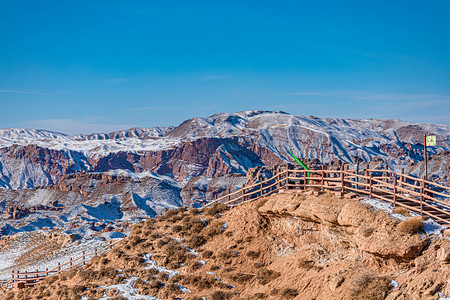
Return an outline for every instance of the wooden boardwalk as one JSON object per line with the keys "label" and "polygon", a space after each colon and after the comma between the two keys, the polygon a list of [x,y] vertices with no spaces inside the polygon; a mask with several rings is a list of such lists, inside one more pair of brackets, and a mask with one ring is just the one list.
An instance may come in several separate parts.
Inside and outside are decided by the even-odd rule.
{"label": "wooden boardwalk", "polygon": [[298,169],[282,171],[270,178],[242,188],[233,192],[228,191],[227,194],[205,205],[210,206],[216,203],[222,203],[230,205],[236,205],[261,198],[278,192],[282,190],[305,190],[310,188],[325,191],[350,192],[389,202],[396,206],[401,206],[425,216],[431,217],[441,224],[450,226],[450,187],[404,174],[391,171],[387,169],[377,170],[368,168],[359,172],[345,168],[338,170],[327,170],[323,168],[318,170],[308,170]]}
{"label": "wooden boardwalk", "polygon": [[84,253],[80,256],[75,258],[70,257],[68,262],[62,264],[58,262],[58,266],[52,269],[41,270],[31,271],[32,272],[25,271],[21,272],[17,270],[13,270],[11,274],[11,280],[6,282],[2,283],[1,287],[5,290],[12,287],[17,288],[24,288],[31,287],[50,276],[57,275],[62,272],[67,271],[73,268],[86,265],[92,258],[96,256],[106,252],[112,249],[112,247],[121,242],[123,240],[119,240],[114,242],[110,241],[108,245],[100,249],[96,249],[92,252],[88,253]]}

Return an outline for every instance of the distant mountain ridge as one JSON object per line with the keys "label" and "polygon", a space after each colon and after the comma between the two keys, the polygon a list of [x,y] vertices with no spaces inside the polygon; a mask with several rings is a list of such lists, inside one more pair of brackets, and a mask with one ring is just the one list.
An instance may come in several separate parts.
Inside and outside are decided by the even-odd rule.
{"label": "distant mountain ridge", "polygon": [[0,129],[0,187],[12,189],[27,188],[55,183],[66,174],[77,172],[105,172],[110,170],[123,169],[137,173],[148,171],[171,177],[180,182],[186,182],[197,176],[216,177],[231,173],[244,174],[248,169],[258,166],[292,162],[286,148],[300,158],[314,158],[324,162],[339,160],[353,164],[358,157],[364,162],[375,161],[388,164],[392,169],[406,168],[408,172],[422,172],[420,166],[423,156],[423,134],[438,135],[438,146],[429,148],[429,154],[436,157],[435,162],[431,161],[430,173],[440,177],[448,177],[448,158],[450,150],[450,125],[420,124],[397,120],[368,120],[307,117],[292,115],[282,112],[260,111],[245,111],[235,113],[219,113],[206,118],[192,118],[175,127],[135,128],[108,133],[71,136],[51,131],[32,129]]}

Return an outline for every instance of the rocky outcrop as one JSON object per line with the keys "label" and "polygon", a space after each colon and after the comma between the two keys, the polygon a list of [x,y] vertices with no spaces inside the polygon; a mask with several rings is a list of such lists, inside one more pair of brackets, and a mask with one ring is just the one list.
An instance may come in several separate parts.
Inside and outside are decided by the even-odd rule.
{"label": "rocky outcrop", "polygon": [[406,234],[398,230],[397,226],[399,222],[392,218],[381,212],[377,212],[357,200],[351,199],[340,199],[328,194],[323,194],[317,197],[311,197],[303,195],[297,195],[289,196],[285,194],[280,194],[271,197],[259,210],[260,213],[267,216],[274,215],[294,217],[304,221],[333,226],[338,226],[342,229],[341,231],[347,235],[349,242],[359,249],[368,253],[385,258],[394,258],[398,260],[412,259],[420,255],[422,251],[429,242],[428,239],[419,234]]}

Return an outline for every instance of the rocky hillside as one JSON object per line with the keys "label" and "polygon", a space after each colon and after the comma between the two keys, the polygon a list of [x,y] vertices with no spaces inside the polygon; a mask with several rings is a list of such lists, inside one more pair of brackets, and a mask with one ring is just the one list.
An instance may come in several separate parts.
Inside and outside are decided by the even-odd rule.
{"label": "rocky hillside", "polygon": [[448,238],[438,237],[439,230],[430,231],[431,223],[409,215],[407,210],[384,207],[385,211],[378,210],[365,199],[346,199],[333,194],[318,194],[306,193],[280,194],[232,208],[220,205],[200,210],[194,209],[169,210],[166,214],[133,226],[129,237],[111,251],[95,259],[86,266],[48,279],[38,286],[32,289],[9,292],[3,299],[39,299],[62,298],[79,299],[83,296],[92,299],[199,299],[204,296],[208,299],[434,299],[450,297],[450,242]]}
{"label": "rocky hillside", "polygon": [[423,137],[425,133],[437,136],[438,146],[429,148],[431,160],[430,174],[440,178],[449,177],[450,135],[450,125],[418,124],[395,120],[372,120],[326,119],[291,115],[281,112],[253,111],[217,114],[206,118],[192,118],[175,127],[137,128],[110,133],[72,136],[42,130],[24,129],[0,129],[0,187],[7,189],[30,188],[55,184],[68,174],[79,172],[105,172],[111,170],[123,169],[138,173],[149,171],[170,177],[183,184],[196,177],[215,178],[228,174],[243,174],[251,168],[264,165],[269,166],[292,161],[285,149],[302,158],[317,159],[323,163],[338,160],[353,164],[358,157],[364,162],[374,161],[378,165],[387,164],[394,170],[404,167],[408,173],[419,175],[423,172]]}

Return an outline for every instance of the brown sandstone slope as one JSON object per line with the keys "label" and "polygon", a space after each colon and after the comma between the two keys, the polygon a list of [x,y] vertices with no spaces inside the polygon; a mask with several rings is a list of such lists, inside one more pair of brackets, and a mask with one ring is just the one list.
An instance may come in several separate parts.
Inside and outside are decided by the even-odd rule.
{"label": "brown sandstone slope", "polygon": [[[128,283],[136,295],[149,295],[164,299],[197,299],[202,296],[212,299],[436,299],[440,296],[450,296],[449,268],[450,250],[450,240],[443,238],[428,238],[421,230],[421,221],[415,218],[400,222],[391,218],[383,212],[378,212],[356,200],[342,199],[326,193],[318,196],[302,194],[280,194],[252,203],[248,203],[229,209],[221,204],[201,211],[180,209],[168,211],[164,216],[135,225],[129,238],[109,253],[95,259],[84,268],[50,278],[39,286],[32,289],[8,293],[4,299],[80,299],[81,294],[95,300],[105,295],[112,297],[123,297],[124,286]],[[156,265],[181,272],[176,274],[160,269],[150,268],[148,252]],[[392,286],[390,280],[395,280],[399,287]]]}

